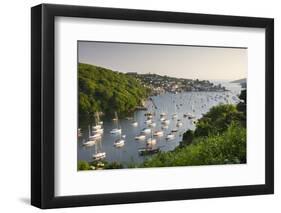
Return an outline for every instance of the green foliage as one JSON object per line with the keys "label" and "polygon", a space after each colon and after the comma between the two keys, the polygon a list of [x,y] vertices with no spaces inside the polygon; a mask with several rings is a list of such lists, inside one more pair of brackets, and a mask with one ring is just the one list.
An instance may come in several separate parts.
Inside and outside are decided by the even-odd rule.
{"label": "green foliage", "polygon": [[78,161],[78,168],[79,172],[81,170],[90,170],[91,169],[89,163],[85,161],[81,160],[82,161]]}
{"label": "green foliage", "polygon": [[109,163],[105,164],[105,169],[122,169],[123,167],[123,165],[121,163],[117,162],[111,162],[113,163]]}
{"label": "green foliage", "polygon": [[247,94],[246,90],[243,90],[240,95],[239,98],[239,99],[243,101],[241,102],[237,105],[237,110],[243,113],[243,121],[246,126],[246,109],[247,101],[246,94]]}
{"label": "green foliage", "polygon": [[194,134],[195,137],[206,136],[208,136],[212,134],[216,134],[224,132],[227,129],[231,122],[235,121],[236,122],[240,122],[243,117],[243,113],[239,112],[235,106],[233,105],[217,105],[219,106],[212,107],[208,113],[204,115],[201,119],[198,120]]}
{"label": "green foliage", "polygon": [[88,163],[87,161],[81,160],[82,161],[78,161],[78,169],[79,171],[88,170],[92,170],[91,166],[96,169],[100,169],[98,168],[105,169],[119,169],[123,168],[123,165],[121,163],[115,162],[111,162],[111,163],[107,161],[103,160],[104,161],[96,161]]}
{"label": "green foliage", "polygon": [[230,125],[224,133],[215,135],[211,135],[207,137],[197,137],[191,145],[176,149],[170,152],[163,152],[158,154],[150,159],[146,160],[142,166],[145,167],[158,167],[181,166],[208,165],[223,164],[237,164],[246,162],[246,129],[237,123],[233,122]]}
{"label": "green foliage", "polygon": [[87,118],[92,119],[95,112],[102,112],[111,117],[116,110],[119,116],[123,116],[135,110],[136,105],[141,105],[142,100],[149,95],[149,91],[143,86],[134,77],[127,75],[123,73],[116,72],[105,68],[99,67],[92,65],[80,63],[78,69],[79,93],[79,117],[83,119]]}
{"label": "green foliage", "polygon": [[194,131],[190,130],[187,130],[183,135],[183,141],[180,142],[180,147],[191,144],[193,140],[194,136]]}

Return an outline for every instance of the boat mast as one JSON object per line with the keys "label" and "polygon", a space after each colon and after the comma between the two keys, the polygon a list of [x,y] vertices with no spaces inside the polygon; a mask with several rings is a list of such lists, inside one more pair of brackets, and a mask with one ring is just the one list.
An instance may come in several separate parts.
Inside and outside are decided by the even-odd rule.
{"label": "boat mast", "polygon": [[99,113],[97,111],[95,114],[95,119],[96,125],[99,125]]}
{"label": "boat mast", "polygon": [[97,153],[97,149],[98,141],[96,141],[95,146],[95,156]]}
{"label": "boat mast", "polygon": [[118,130],[118,123],[119,123],[118,119],[118,115],[116,111],[115,112],[115,116],[117,128]]}

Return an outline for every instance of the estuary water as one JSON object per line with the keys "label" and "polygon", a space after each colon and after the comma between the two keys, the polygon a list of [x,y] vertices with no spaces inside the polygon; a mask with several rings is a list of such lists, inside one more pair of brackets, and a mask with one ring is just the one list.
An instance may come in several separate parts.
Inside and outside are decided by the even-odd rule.
{"label": "estuary water", "polygon": [[[176,94],[172,93],[166,93],[159,95],[150,97],[146,103],[147,110],[140,110],[136,111],[133,118],[129,119],[119,119],[118,122],[111,120],[105,120],[101,119],[103,123],[104,132],[101,139],[96,145],[89,147],[82,146],[88,137],[88,126],[81,126],[82,136],[78,138],[77,149],[77,160],[84,160],[89,162],[93,161],[92,156],[96,151],[101,152],[105,152],[106,156],[105,160],[109,162],[117,162],[122,163],[125,167],[137,163],[143,162],[146,158],[150,158],[152,155],[144,156],[140,156],[138,150],[146,146],[146,140],[151,137],[151,134],[147,134],[145,140],[135,140],[135,136],[140,134],[141,130],[147,127],[145,114],[149,112],[155,113],[152,119],[156,126],[152,128],[153,131],[162,130],[164,134],[162,136],[154,137],[157,142],[155,146],[159,147],[161,151],[166,151],[173,150],[182,140],[182,134],[189,129],[194,130],[196,120],[200,118],[213,106],[221,104],[236,104],[240,102],[238,97],[241,91],[241,87],[239,84],[224,82],[219,82],[228,89],[228,91],[222,92],[184,92]],[[116,148],[114,145],[114,141],[123,136],[126,144],[120,148]],[[170,121],[169,125],[164,125],[161,123],[160,116],[161,113],[166,113],[167,117]],[[117,134],[111,134],[110,131],[118,126],[122,128],[122,132],[121,136]],[[174,133],[175,137],[171,140],[166,139],[167,134],[171,133],[172,129],[177,129],[178,131]],[[188,113],[195,117],[190,119],[184,115]],[[133,120],[138,122],[138,126],[133,126],[132,124]],[[173,114],[177,114],[177,118],[173,118]],[[181,122],[181,126],[176,125]]]}

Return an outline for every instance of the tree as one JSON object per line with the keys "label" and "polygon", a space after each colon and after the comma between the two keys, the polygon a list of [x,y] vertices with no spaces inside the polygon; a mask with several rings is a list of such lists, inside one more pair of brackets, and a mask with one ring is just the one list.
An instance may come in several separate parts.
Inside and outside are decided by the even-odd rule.
{"label": "tree", "polygon": [[247,108],[246,110],[247,102],[247,90],[243,90],[240,95],[239,98],[241,101],[241,102],[237,104],[237,110],[243,113],[243,125],[246,126],[246,116],[247,110],[246,112]]}
{"label": "tree", "polygon": [[187,130],[183,135],[182,141],[180,143],[180,147],[181,147],[191,144],[194,138],[194,131],[190,130]]}
{"label": "tree", "polygon": [[196,129],[194,133],[195,136],[207,136],[211,134],[217,134],[222,132],[226,130],[232,121],[240,122],[243,117],[243,113],[238,111],[236,107],[234,105],[230,105],[226,104],[227,105],[219,105],[211,108],[210,111],[201,118],[196,125]]}
{"label": "tree", "polygon": [[87,64],[79,63],[78,70],[79,94],[79,120],[85,120],[85,117],[91,121],[93,118],[95,113],[101,111],[107,116],[113,116],[115,111],[118,112],[119,117],[125,116],[129,114],[135,110],[136,106],[142,102],[142,100],[148,96],[150,91],[145,87],[133,76],[110,70],[105,68]]}

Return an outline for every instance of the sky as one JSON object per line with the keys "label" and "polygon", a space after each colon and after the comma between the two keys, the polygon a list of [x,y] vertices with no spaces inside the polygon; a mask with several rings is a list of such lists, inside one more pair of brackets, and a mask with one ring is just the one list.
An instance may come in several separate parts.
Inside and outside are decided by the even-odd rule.
{"label": "sky", "polygon": [[79,41],[78,44],[78,61],[81,63],[91,64],[104,67],[116,71],[123,72],[152,73],[174,77],[191,79],[210,80],[235,80],[245,78],[247,77],[247,48],[232,48],[210,47],[191,46],[181,45],[182,46],[170,45],[146,44],[105,42]]}

